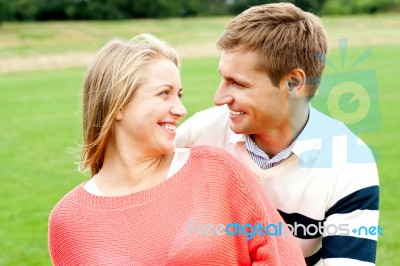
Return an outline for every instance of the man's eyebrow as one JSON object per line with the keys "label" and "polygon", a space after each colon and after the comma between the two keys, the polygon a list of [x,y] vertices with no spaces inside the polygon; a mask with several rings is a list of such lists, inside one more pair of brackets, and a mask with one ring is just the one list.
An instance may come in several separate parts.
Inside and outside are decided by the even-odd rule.
{"label": "man's eyebrow", "polygon": [[244,85],[248,85],[250,83],[244,79],[243,79],[240,77],[228,75],[223,75],[220,69],[218,69],[218,71],[221,77],[223,77],[223,78],[228,80],[232,80],[236,82]]}
{"label": "man's eyebrow", "polygon": [[235,81],[234,82],[239,84],[241,85],[248,86],[250,84],[247,80],[243,79],[242,79],[239,77],[225,76],[227,77],[223,77],[231,81]]}

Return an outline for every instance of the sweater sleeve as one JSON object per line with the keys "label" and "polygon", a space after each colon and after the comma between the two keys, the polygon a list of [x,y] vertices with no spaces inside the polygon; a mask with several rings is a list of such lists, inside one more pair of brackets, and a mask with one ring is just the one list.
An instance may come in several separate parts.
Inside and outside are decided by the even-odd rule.
{"label": "sweater sleeve", "polygon": [[65,240],[65,236],[70,235],[69,226],[65,224],[72,219],[68,216],[69,210],[75,209],[70,205],[71,199],[71,195],[75,192],[71,190],[71,192],[64,196],[62,200],[60,200],[52,210],[49,216],[48,225],[48,242],[49,254],[52,261],[53,265],[65,265],[70,262],[65,261],[64,258],[65,250],[68,245],[68,241]]}
{"label": "sweater sleeve", "polygon": [[175,139],[175,143],[176,147],[181,148],[188,147],[192,145],[195,141],[194,142],[194,137],[192,136],[193,132],[192,133],[193,126],[196,122],[195,123],[196,118],[194,117],[189,117],[184,123],[179,126],[177,130],[177,134]]}
{"label": "sweater sleeve", "polygon": [[228,141],[226,140],[230,138],[229,123],[230,123],[227,106],[216,106],[196,113],[182,124],[178,127],[175,141],[176,147],[180,148],[195,145],[208,145],[220,147],[224,147]]}
{"label": "sweater sleeve", "polygon": [[285,223],[251,172],[230,154],[221,151],[221,158],[226,157],[226,171],[230,174],[229,178],[235,182],[226,182],[233,185],[229,188],[230,192],[229,197],[236,216],[236,231],[242,233],[246,239],[251,260],[254,265],[305,265],[304,257],[299,244],[292,234],[286,230]]}
{"label": "sweater sleeve", "polygon": [[[366,164],[354,164],[343,169],[337,179],[332,200],[331,207],[326,211],[324,226],[325,231],[322,242],[322,258],[325,265],[347,265],[357,263],[357,265],[370,265],[375,263],[378,236],[382,234],[382,228],[378,225],[379,213],[379,193],[378,172],[374,163]],[[338,247],[347,247],[345,248],[336,248]]]}

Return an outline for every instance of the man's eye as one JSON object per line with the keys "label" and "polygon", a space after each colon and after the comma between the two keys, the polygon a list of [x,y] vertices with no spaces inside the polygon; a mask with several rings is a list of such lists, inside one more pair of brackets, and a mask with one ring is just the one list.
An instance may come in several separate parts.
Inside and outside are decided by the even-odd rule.
{"label": "man's eye", "polygon": [[234,81],[231,83],[235,86],[240,87],[244,87],[242,85]]}

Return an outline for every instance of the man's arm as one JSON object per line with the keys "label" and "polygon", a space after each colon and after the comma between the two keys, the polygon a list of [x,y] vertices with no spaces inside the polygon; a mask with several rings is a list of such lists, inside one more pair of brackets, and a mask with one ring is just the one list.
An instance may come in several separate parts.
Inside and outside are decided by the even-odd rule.
{"label": "man's arm", "polygon": [[338,191],[336,201],[329,209],[326,213],[326,220],[324,224],[324,236],[322,242],[322,258],[325,265],[375,265],[377,244],[377,240],[378,236],[383,234],[383,229],[379,227],[378,221],[379,217],[379,192],[378,173],[375,163],[367,163],[365,164],[350,164],[343,171],[338,179],[335,190]]}
{"label": "man's arm", "polygon": [[229,142],[230,131],[229,128],[229,110],[224,106],[220,106],[214,107],[196,113],[182,124],[178,127],[175,142],[177,148],[192,146],[190,145],[210,145],[225,148]]}

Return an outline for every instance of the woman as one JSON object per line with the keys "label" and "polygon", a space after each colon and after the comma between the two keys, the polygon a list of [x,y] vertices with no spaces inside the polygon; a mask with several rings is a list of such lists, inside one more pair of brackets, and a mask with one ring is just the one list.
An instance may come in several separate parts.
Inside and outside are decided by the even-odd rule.
{"label": "woman", "polygon": [[283,225],[282,219],[263,193],[253,176],[235,159],[222,150],[199,146],[185,149],[174,149],[175,128],[187,112],[181,101],[182,89],[176,52],[159,39],[144,33],[125,43],[113,39],[99,51],[87,72],[83,94],[83,128],[84,142],[81,166],[82,170],[90,168],[93,179],[78,186],[69,193],[54,207],[49,219],[49,250],[54,265],[248,265],[256,262],[271,265],[303,265],[304,261],[299,246],[290,234],[284,237],[255,231],[255,225]]}

